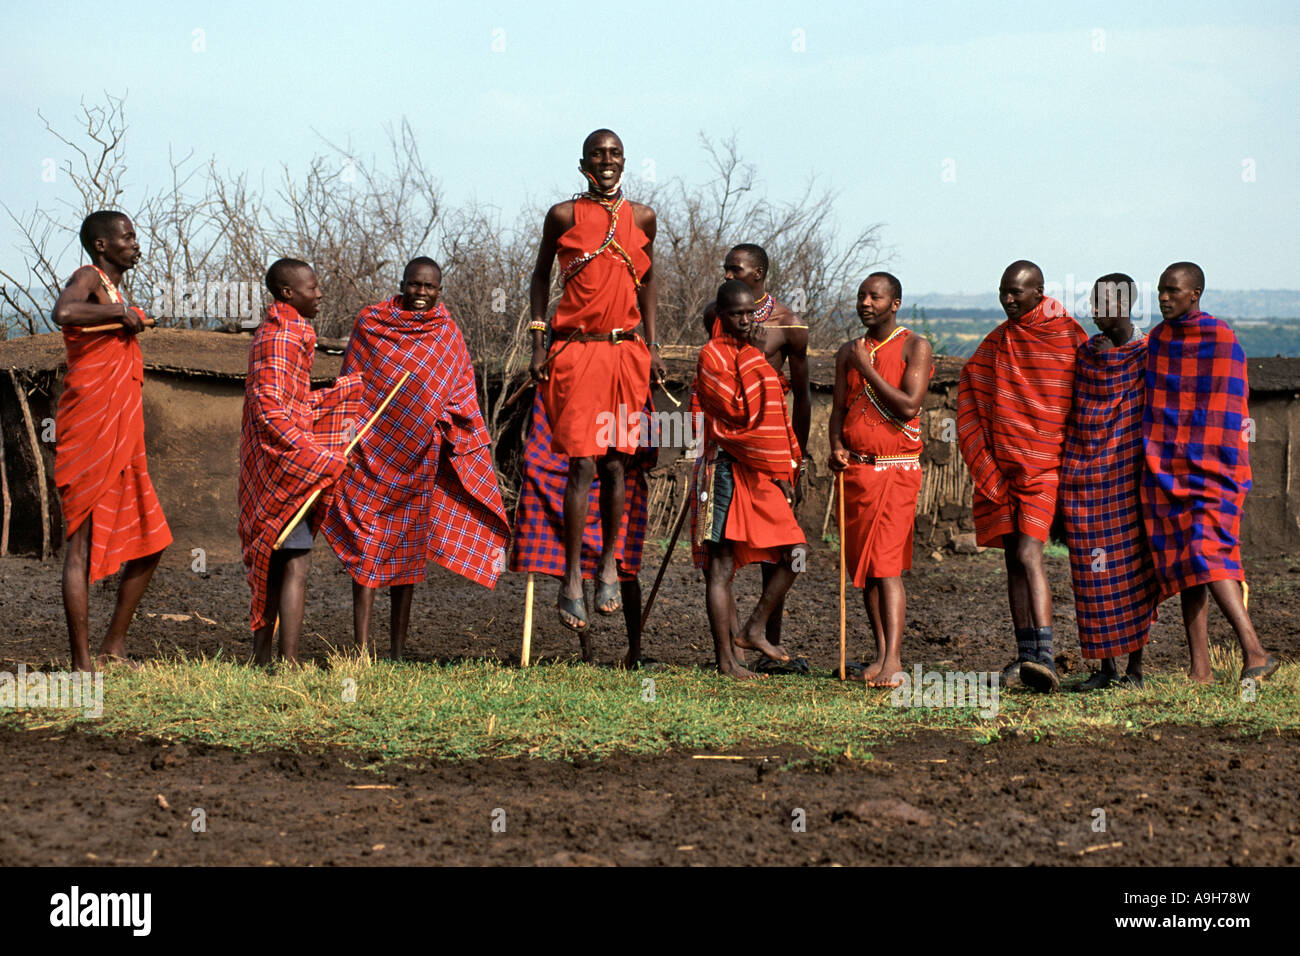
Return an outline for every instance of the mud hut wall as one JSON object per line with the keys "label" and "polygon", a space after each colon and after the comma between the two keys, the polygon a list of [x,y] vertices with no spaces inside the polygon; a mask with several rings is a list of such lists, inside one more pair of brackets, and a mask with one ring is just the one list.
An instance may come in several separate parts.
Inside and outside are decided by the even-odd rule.
{"label": "mud hut wall", "polygon": [[239,445],[244,393],[243,381],[146,373],[143,395],[149,472],[174,538],[167,560],[194,564],[199,548],[204,562],[241,560],[237,532],[238,510]]}
{"label": "mud hut wall", "polygon": [[46,558],[60,547],[62,539],[62,519],[54,476],[54,411],[57,400],[58,377],[53,369],[10,368],[0,372],[0,430],[4,435],[0,447],[0,494],[4,513],[0,520],[0,554],[23,553]]}
{"label": "mud hut wall", "polygon": [[1254,440],[1250,447],[1250,457],[1253,480],[1242,519],[1242,548],[1249,555],[1300,553],[1300,392],[1284,391],[1252,391],[1248,405],[1254,428]]}

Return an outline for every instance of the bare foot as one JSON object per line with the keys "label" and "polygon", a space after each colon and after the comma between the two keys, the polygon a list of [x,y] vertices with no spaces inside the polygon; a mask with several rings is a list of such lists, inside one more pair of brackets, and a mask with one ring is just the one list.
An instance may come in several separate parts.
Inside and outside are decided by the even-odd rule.
{"label": "bare foot", "polygon": [[1207,670],[1203,673],[1189,671],[1188,676],[1189,681],[1204,684],[1213,684],[1214,680],[1212,671]]}
{"label": "bare foot", "polygon": [[870,664],[861,672],[861,676],[846,675],[847,679],[852,680],[860,680],[864,682],[869,683],[878,679],[882,671],[883,665],[881,661],[877,659]]}
{"label": "bare foot", "polygon": [[881,661],[875,675],[869,679],[869,685],[892,688],[898,686],[899,682],[896,676],[903,671],[900,660],[895,659],[887,659]]}
{"label": "bare foot", "polygon": [[120,667],[124,669],[135,671],[141,669],[141,664],[137,662],[132,661],[125,657],[105,652],[100,654],[96,660],[96,663],[99,669],[107,669],[111,667]]}
{"label": "bare foot", "polygon": [[737,680],[760,679],[766,676],[766,675],[756,673],[739,664],[732,664],[719,667],[719,673]]}
{"label": "bare foot", "polygon": [[735,647],[758,651],[770,659],[783,662],[789,661],[789,655],[779,648],[775,647],[768,642],[762,632],[748,634],[742,631],[739,635],[733,636],[732,642]]}
{"label": "bare foot", "polygon": [[74,671],[88,672],[89,673],[95,670],[94,666],[88,652],[80,654],[73,658],[72,667]]}

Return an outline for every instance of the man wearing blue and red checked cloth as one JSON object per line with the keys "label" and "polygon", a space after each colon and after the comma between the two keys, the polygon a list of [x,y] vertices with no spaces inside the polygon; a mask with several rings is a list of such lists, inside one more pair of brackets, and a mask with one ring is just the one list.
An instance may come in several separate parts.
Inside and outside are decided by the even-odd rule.
{"label": "man wearing blue and red checked cloth", "polygon": [[[1143,688],[1142,657],[1157,604],[1158,587],[1143,524],[1139,493],[1143,459],[1142,426],[1147,348],[1146,337],[1135,333],[1129,312],[1138,288],[1130,276],[1114,272],[1097,280],[1092,293],[1093,318],[1101,332],[1077,348],[1073,405],[1067,425],[1060,470],[1060,499],[1070,560],[1077,624],[1083,658],[1100,662],[1097,671],[1077,687],[1085,692],[1116,686]],[[1125,676],[1120,678],[1117,661],[1121,654],[1129,654]]]}
{"label": "man wearing blue and red checked cloth", "polygon": [[1141,492],[1144,519],[1162,599],[1179,594],[1191,659],[1189,677],[1196,682],[1213,683],[1207,632],[1208,597],[1212,595],[1237,635],[1243,656],[1242,680],[1269,677],[1278,667],[1277,657],[1264,651],[1247,613],[1240,550],[1240,521],[1252,480],[1248,448],[1248,385],[1244,353],[1229,325],[1199,309],[1205,282],[1203,270],[1192,262],[1176,262],[1164,270],[1158,283],[1158,301],[1163,320],[1149,333],[1142,431],[1145,461]]}
{"label": "man wearing blue and red checked cloth", "polygon": [[440,303],[441,269],[432,259],[420,256],[405,266],[400,295],[362,310],[354,326],[343,362],[343,373],[360,372],[365,376],[364,415],[368,421],[405,372],[411,375],[354,450],[353,465],[337,483],[320,529],[353,579],[354,631],[358,650],[368,651],[370,618],[376,590],[388,585],[391,599],[391,650],[394,660],[403,655],[414,585],[424,579],[429,560],[491,589],[504,568],[509,529],[491,460],[490,441],[479,407],[473,368],[463,337],[444,304]]}

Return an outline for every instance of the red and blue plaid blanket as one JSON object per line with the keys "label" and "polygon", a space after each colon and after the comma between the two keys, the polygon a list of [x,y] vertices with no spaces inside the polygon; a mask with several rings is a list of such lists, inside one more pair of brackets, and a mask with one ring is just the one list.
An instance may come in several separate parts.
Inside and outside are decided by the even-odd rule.
{"label": "red and blue plaid blanket", "polygon": [[1100,348],[1106,337],[1099,335],[1081,345],[1076,354],[1073,406],[1067,427],[1060,472],[1060,493],[1071,566],[1077,624],[1084,659],[1109,658],[1139,650],[1146,644],[1159,590],[1143,526],[1139,492],[1143,460],[1142,423],[1147,353],[1146,338],[1136,337],[1120,347]]}
{"label": "red and blue plaid blanket", "polygon": [[[563,536],[563,501],[568,473],[568,458],[554,453],[551,446],[551,431],[539,389],[534,401],[531,428],[526,439],[523,477],[515,518],[515,537],[510,565],[512,571],[540,573],[560,577],[565,571]],[[657,461],[657,448],[642,448],[634,458],[635,467],[627,468],[625,474],[625,510],[616,545],[620,580],[635,580],[640,567],[648,513],[648,488],[645,474]],[[595,579],[602,543],[599,513],[599,477],[591,485],[582,552],[582,574],[584,579]],[[647,402],[646,413],[652,412],[652,406]]]}
{"label": "red and blue plaid blanket", "polygon": [[368,420],[406,371],[412,374],[353,452],[351,465],[338,481],[320,528],[353,579],[369,588],[423,582],[429,560],[480,584],[492,588],[504,567],[509,530],[491,459],[489,436],[478,403],[473,367],[461,333],[444,305],[422,314],[402,310],[400,296],[364,309],[357,318],[343,363],[343,374],[359,372],[364,376],[363,417]]}
{"label": "red and blue plaid blanket", "polygon": [[[310,378],[317,333],[292,306],[275,300],[268,306],[266,319],[254,334],[250,350],[241,430],[238,499],[239,511],[238,530],[252,595],[251,627],[255,630],[269,622],[276,612],[266,606],[267,587],[274,542],[299,507],[315,490],[329,486],[344,468],[343,449],[356,427],[362,383],[358,374],[341,374],[331,388],[311,391]],[[321,514],[319,503],[312,516]]]}
{"label": "red and blue plaid blanket", "polygon": [[1149,336],[1143,426],[1145,465],[1141,489],[1145,523],[1163,599],[1189,587],[1218,580],[1245,580],[1240,554],[1240,524],[1246,496],[1252,484],[1246,429],[1248,422],[1248,380],[1244,353],[1229,325],[1198,310],[1157,324]]}

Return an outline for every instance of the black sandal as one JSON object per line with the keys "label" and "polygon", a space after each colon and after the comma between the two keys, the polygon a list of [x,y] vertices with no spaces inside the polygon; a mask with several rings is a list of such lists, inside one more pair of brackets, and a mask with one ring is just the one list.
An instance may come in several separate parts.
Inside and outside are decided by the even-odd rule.
{"label": "black sandal", "polygon": [[[560,621],[566,627],[575,631],[584,631],[588,624],[583,597],[569,598],[563,596],[562,589],[557,598],[556,608],[560,613]],[[582,622],[577,626],[573,625],[564,617],[565,613]]]}
{"label": "black sandal", "polygon": [[[621,587],[621,582],[617,581],[611,582],[597,581],[594,602],[597,611],[605,616],[615,614],[622,610]],[[616,602],[613,608],[608,610],[604,606],[612,602]]]}

